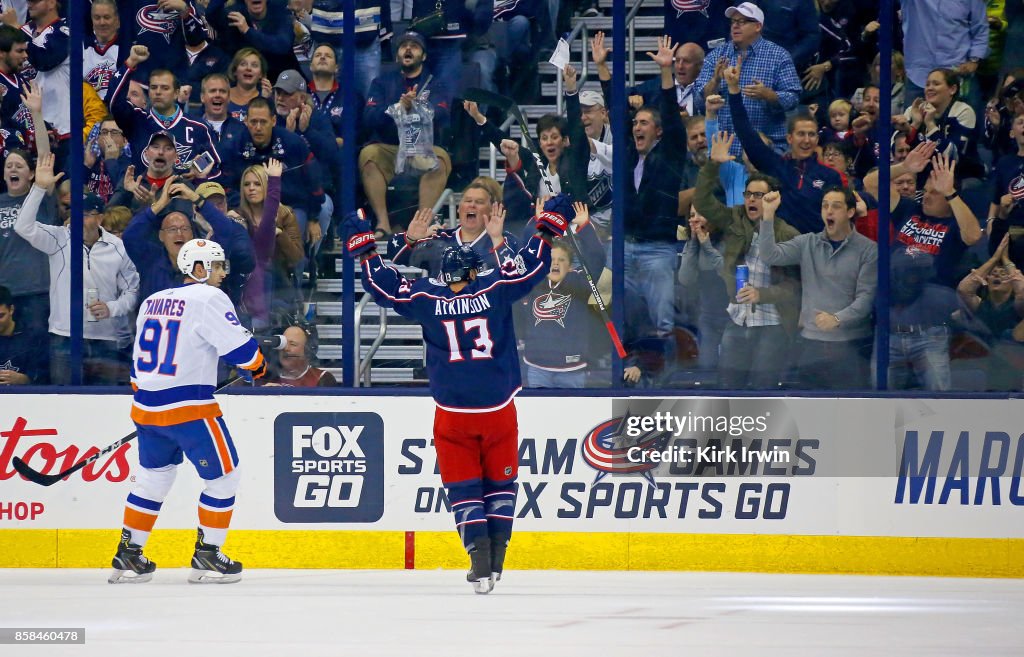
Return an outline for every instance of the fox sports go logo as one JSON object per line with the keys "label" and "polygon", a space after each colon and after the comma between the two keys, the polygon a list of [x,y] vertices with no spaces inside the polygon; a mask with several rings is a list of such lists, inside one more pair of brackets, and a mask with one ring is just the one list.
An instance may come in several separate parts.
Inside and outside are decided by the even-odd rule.
{"label": "fox sports go logo", "polygon": [[383,515],[383,422],[379,415],[372,413],[287,413],[278,416],[275,422],[275,513],[282,522],[374,522]]}
{"label": "fox sports go logo", "polygon": [[292,472],[299,475],[294,500],[295,507],[354,507],[359,503],[366,467],[366,456],[358,442],[365,426],[323,426],[316,428],[308,426],[292,426]]}

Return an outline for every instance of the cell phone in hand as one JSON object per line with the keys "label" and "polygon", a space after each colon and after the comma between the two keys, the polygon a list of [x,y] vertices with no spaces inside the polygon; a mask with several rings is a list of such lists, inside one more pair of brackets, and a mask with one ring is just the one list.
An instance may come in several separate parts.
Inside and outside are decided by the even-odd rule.
{"label": "cell phone in hand", "polygon": [[191,161],[191,165],[195,170],[196,172],[201,173],[203,172],[214,163],[213,157],[209,152],[205,152]]}

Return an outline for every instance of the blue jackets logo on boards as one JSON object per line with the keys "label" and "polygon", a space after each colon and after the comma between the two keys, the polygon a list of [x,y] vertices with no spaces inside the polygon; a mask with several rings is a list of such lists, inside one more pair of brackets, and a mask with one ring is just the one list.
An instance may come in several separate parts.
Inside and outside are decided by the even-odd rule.
{"label": "blue jackets logo on boards", "polygon": [[658,466],[657,462],[631,461],[628,455],[631,448],[639,448],[642,452],[663,450],[671,434],[663,431],[648,431],[636,437],[627,436],[625,429],[628,417],[617,417],[603,422],[590,430],[581,443],[581,456],[588,465],[598,471],[594,484],[602,480],[607,474],[640,474],[653,486],[655,482],[651,470]]}

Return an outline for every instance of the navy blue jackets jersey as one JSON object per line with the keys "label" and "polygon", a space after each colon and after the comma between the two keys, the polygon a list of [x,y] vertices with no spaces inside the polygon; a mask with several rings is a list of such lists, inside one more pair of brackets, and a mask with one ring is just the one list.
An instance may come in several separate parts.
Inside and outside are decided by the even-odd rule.
{"label": "navy blue jackets jersey", "polygon": [[1015,226],[1024,225],[1024,172],[1024,158],[1016,153],[1012,153],[999,159],[994,168],[994,176],[995,182],[991,202],[998,206],[1003,196],[1007,194],[1011,194],[1015,202],[1008,215],[1007,219],[1010,224]]}
{"label": "navy blue jackets jersey", "polygon": [[261,148],[254,143],[247,129],[234,138],[222,141],[220,150],[224,153],[224,179],[222,183],[229,194],[229,204],[236,205],[239,191],[235,186],[240,185],[243,171],[249,166],[266,163],[271,157],[280,160],[284,166],[282,178],[282,203],[293,208],[307,211],[311,220],[317,221],[317,216],[324,199],[320,164],[312,154],[305,140],[300,136],[281,127],[274,127],[268,145]]}
{"label": "navy blue jackets jersey", "polygon": [[779,155],[772,147],[764,144],[752,126],[740,94],[730,94],[728,100],[737,134],[750,161],[760,172],[777,178],[782,183],[782,201],[778,213],[791,225],[802,233],[820,232],[824,226],[821,216],[821,203],[826,189],[833,186],[848,187],[844,175],[818,160],[816,154],[800,162],[789,156]]}
{"label": "navy blue jackets jersey", "polygon": [[197,46],[209,37],[201,12],[194,0],[185,0],[189,12],[184,16],[173,10],[163,10],[155,0],[121,0],[117,3],[121,26],[118,40],[125,48],[124,58],[131,45],[142,45],[148,48],[151,57],[139,65],[140,80],[148,79],[149,72],[156,69],[169,69],[182,79],[188,66],[185,44]]}
{"label": "navy blue jackets jersey", "polygon": [[456,412],[487,412],[503,408],[521,388],[520,366],[512,313],[513,302],[529,293],[550,268],[550,248],[536,235],[514,257],[514,267],[488,269],[478,272],[477,278],[458,293],[436,279],[407,280],[378,255],[363,262],[363,284],[379,305],[393,308],[401,315],[422,324],[427,351],[427,368],[432,396],[440,408]]}
{"label": "navy blue jackets jersey", "polygon": [[21,100],[22,88],[26,81],[18,74],[8,75],[0,72],[0,114],[3,118],[6,127],[20,133],[24,138],[28,139],[30,135],[34,134],[34,126],[30,112]]}
{"label": "navy blue jackets jersey", "polygon": [[214,167],[205,179],[212,180],[221,175],[221,159],[209,130],[205,124],[188,117],[177,107],[175,118],[166,123],[149,111],[135,106],[128,101],[129,84],[135,72],[126,68],[120,68],[114,77],[109,97],[109,106],[116,121],[124,132],[132,150],[133,162],[138,173],[148,168],[144,152],[153,133],[162,131],[168,133],[174,138],[177,155],[174,170],[176,174],[184,174],[194,170],[191,165],[192,161],[206,153],[213,157]]}

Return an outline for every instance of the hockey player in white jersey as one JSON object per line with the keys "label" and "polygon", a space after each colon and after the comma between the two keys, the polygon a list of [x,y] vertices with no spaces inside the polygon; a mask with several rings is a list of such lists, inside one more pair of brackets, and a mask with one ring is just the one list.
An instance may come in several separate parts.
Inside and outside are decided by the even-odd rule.
{"label": "hockey player in white jersey", "polygon": [[109,583],[150,581],[156,565],[141,553],[174,480],[176,471],[186,454],[206,484],[198,504],[198,533],[189,581],[227,583],[240,581],[242,566],[221,552],[232,514],[238,482],[238,455],[214,395],[219,357],[258,378],[266,373],[266,364],[257,343],[239,321],[232,303],[218,287],[227,274],[224,250],[214,241],[193,239],[181,247],[176,263],[184,276],[183,285],[152,294],[141,303],[132,363],[132,381],[135,392],[131,416],[138,429],[140,469],[124,509],[124,527],[115,557]]}

